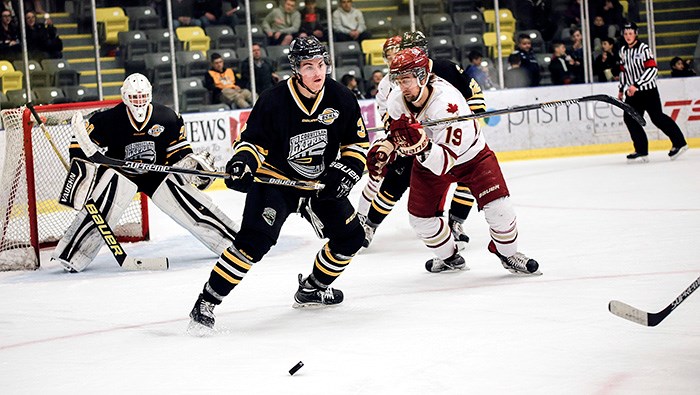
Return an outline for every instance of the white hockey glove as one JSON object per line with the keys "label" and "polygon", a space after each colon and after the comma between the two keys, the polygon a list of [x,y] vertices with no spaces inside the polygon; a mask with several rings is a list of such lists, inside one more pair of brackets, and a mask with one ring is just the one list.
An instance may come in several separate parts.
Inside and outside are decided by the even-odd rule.
{"label": "white hockey glove", "polygon": [[[192,153],[187,155],[183,159],[176,163],[174,167],[179,167],[213,172],[217,170],[214,164],[214,158],[208,151],[204,151],[197,153]],[[188,175],[183,177],[185,177],[186,181],[192,184],[201,190],[207,189],[212,183],[214,179],[209,177],[202,177],[194,175]]]}

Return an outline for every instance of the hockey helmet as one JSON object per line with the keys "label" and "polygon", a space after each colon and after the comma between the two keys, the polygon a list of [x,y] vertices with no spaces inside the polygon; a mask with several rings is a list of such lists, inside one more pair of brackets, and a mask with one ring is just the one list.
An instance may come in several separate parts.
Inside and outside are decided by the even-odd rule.
{"label": "hockey helmet", "polygon": [[149,105],[152,99],[152,87],[149,81],[144,75],[137,73],[133,73],[126,78],[121,88],[122,99],[125,104],[136,121],[140,122],[144,121],[148,112]]}
{"label": "hockey helmet", "polygon": [[399,36],[394,36],[389,38],[385,41],[385,42],[383,46],[383,58],[386,63],[389,64],[387,53],[388,51],[393,50],[397,51],[400,50],[400,45],[403,39]]}
{"label": "hockey helmet", "polygon": [[420,31],[416,31],[412,32],[405,32],[402,37],[400,45],[400,49],[404,49],[416,47],[421,49],[427,56],[428,52],[428,42],[426,37],[424,33]]}
{"label": "hockey helmet", "polygon": [[634,22],[629,22],[624,25],[622,30],[629,30],[627,29],[633,30],[636,34],[638,31],[638,27],[636,23]]}
{"label": "hockey helmet", "polygon": [[430,62],[426,53],[421,49],[417,47],[413,47],[400,50],[394,57],[391,63],[389,72],[391,81],[394,82],[400,77],[404,75],[410,74],[417,77],[419,85],[422,87],[427,83],[427,78],[430,72]]}
{"label": "hockey helmet", "polygon": [[317,58],[322,58],[327,67],[326,75],[331,73],[331,62],[329,54],[325,46],[314,36],[308,36],[306,37],[294,39],[290,45],[290,49],[288,58],[292,68],[292,73],[298,78],[300,78],[299,72],[299,68],[301,61]]}

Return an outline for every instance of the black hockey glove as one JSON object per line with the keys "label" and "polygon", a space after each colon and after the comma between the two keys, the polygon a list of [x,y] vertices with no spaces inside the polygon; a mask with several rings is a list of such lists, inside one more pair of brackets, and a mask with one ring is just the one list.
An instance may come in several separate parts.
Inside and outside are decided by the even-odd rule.
{"label": "black hockey glove", "polygon": [[338,199],[347,197],[354,185],[360,180],[360,176],[350,167],[338,161],[334,161],[330,165],[326,172],[320,177],[319,181],[326,185],[323,189],[319,191],[317,195],[319,199]]}
{"label": "black hockey glove", "polygon": [[231,158],[227,163],[225,170],[231,176],[225,179],[225,185],[231,189],[242,192],[247,192],[251,187],[254,181],[253,172],[248,164],[247,158],[250,156],[245,153],[238,153]]}

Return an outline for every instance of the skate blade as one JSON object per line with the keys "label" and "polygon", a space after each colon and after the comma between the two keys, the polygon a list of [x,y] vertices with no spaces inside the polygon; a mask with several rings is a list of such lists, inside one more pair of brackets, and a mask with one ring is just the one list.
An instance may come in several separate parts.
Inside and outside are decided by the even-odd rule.
{"label": "skate blade", "polygon": [[213,336],[215,332],[214,329],[201,324],[195,321],[191,320],[189,324],[187,329],[187,333],[191,336],[196,337],[208,337]]}
{"label": "skate blade", "polygon": [[296,309],[303,309],[312,310],[321,309],[338,306],[341,303],[333,304],[327,304],[308,302],[310,303],[300,303],[295,301],[292,307]]}
{"label": "skate blade", "polygon": [[[627,159],[627,163],[630,164],[638,164],[649,163],[649,158],[647,157],[638,157],[640,158],[631,159]],[[677,154],[676,157],[678,156]]]}
{"label": "skate blade", "polygon": [[531,273],[529,272],[524,272],[509,268],[505,268],[510,272],[518,276],[524,276],[522,277],[531,276],[539,276],[543,274],[539,269],[536,271]]}

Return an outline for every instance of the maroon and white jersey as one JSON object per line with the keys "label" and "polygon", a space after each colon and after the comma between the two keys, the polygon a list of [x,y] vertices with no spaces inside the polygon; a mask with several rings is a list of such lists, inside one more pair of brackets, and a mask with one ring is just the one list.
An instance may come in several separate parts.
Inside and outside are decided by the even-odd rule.
{"label": "maroon and white jersey", "polygon": [[[424,127],[427,136],[432,142],[432,147],[427,155],[418,155],[417,159],[420,164],[439,176],[446,173],[455,166],[468,162],[484,149],[486,143],[477,120],[467,120],[450,123]],[[463,95],[453,86],[446,81],[432,74],[431,79],[426,89],[431,88],[428,100],[418,113],[413,113],[406,102],[400,89],[391,90],[388,101],[388,113],[392,120],[398,119],[403,114],[420,122],[467,115],[472,113]]]}
{"label": "maroon and white jersey", "polygon": [[[377,89],[377,93],[375,97],[378,113],[380,117],[382,124],[386,124],[388,119],[387,108],[389,95],[394,87],[390,80],[388,72],[382,79],[378,85]],[[381,138],[386,138],[385,132],[381,131],[374,134],[374,140]]]}

